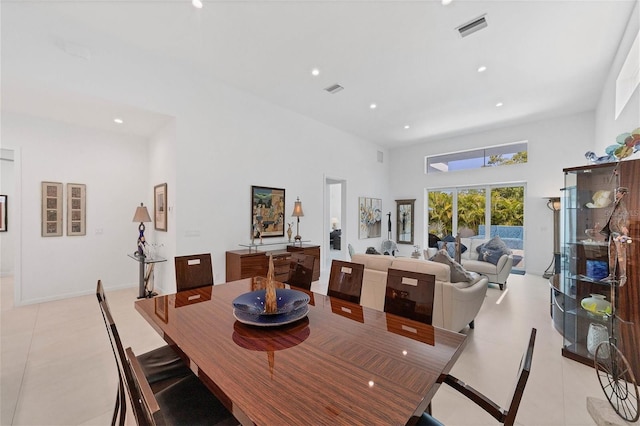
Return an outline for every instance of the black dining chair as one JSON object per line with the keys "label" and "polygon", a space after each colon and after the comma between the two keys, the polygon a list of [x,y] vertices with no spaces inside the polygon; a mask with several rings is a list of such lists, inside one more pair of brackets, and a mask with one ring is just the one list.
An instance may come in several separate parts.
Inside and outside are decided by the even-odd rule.
{"label": "black dining chair", "polygon": [[302,253],[292,253],[288,279],[284,282],[292,286],[305,289],[310,290],[312,282],[313,271],[316,257],[311,255],[307,255]]}
{"label": "black dining chair", "polygon": [[[153,386],[155,390],[159,390],[175,381],[192,373],[188,366],[184,363],[178,354],[169,346],[166,345],[145,353],[138,357],[141,367],[148,382]],[[116,402],[111,424],[115,425],[118,419],[120,425],[124,425],[126,413],[126,402],[124,389],[125,381],[122,363],[125,357],[124,348],[108,304],[102,283],[98,279],[96,294],[102,314],[108,333],[109,338],[118,368],[119,381]]]}
{"label": "black dining chair", "polygon": [[139,404],[132,405],[139,425],[169,425],[210,426],[237,425],[238,421],[206,387],[198,377],[193,374],[183,378],[155,394],[148,382],[138,359],[130,348],[126,348],[126,355],[128,363],[125,367],[130,370],[131,383],[129,387],[135,395],[139,396]]}
{"label": "black dining chair", "polygon": [[178,292],[191,289],[207,286],[212,286],[214,283],[212,263],[210,253],[193,255],[179,256],[174,257],[176,280],[176,287]]}
{"label": "black dining chair", "polygon": [[422,322],[426,324],[432,324],[435,286],[435,276],[429,274],[400,270],[389,268],[387,275],[384,311],[410,319]]}
{"label": "black dining chair", "polygon": [[[451,375],[446,375],[443,381],[445,383],[468,398],[496,419],[498,422],[508,426],[514,425],[517,412],[522,399],[527,381],[530,374],[536,334],[537,330],[532,328],[527,348],[520,364],[517,383],[508,409],[504,410],[500,406],[478,391],[460,380]],[[416,424],[420,426],[442,426],[442,424],[428,413],[424,413],[419,419]]]}
{"label": "black dining chair", "polygon": [[360,302],[364,269],[364,265],[356,263],[337,260],[333,260],[331,266],[327,296],[335,297],[355,303],[359,304]]}

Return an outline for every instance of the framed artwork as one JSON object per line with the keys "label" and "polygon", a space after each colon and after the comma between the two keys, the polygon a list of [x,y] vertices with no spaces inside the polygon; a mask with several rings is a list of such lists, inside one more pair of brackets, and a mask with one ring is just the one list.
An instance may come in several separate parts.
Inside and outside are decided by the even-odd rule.
{"label": "framed artwork", "polygon": [[363,197],[359,197],[359,239],[375,238],[381,236],[381,231],[382,203],[381,199]]}
{"label": "framed artwork", "polygon": [[7,232],[8,228],[8,224],[7,213],[8,209],[7,206],[7,202],[8,196],[6,195],[0,195],[0,232]]}
{"label": "framed artwork", "polygon": [[397,206],[397,218],[396,233],[397,237],[396,240],[398,244],[408,244],[413,245],[414,241],[414,207],[415,199],[408,199],[406,200],[396,200]]}
{"label": "framed artwork", "polygon": [[251,205],[252,217],[251,221],[252,239],[266,237],[283,237],[285,232],[284,220],[285,198],[285,189],[256,186],[251,186]]}
{"label": "framed artwork", "polygon": [[67,236],[82,236],[86,235],[86,184],[81,184],[67,183]]}
{"label": "framed artwork", "polygon": [[63,207],[62,203],[63,189],[62,183],[54,182],[42,182],[41,185],[42,199],[41,222],[41,235],[44,237],[62,236],[62,215]]}
{"label": "framed artwork", "polygon": [[154,189],[154,226],[155,230],[163,231],[167,232],[167,183],[163,183],[155,186]]}

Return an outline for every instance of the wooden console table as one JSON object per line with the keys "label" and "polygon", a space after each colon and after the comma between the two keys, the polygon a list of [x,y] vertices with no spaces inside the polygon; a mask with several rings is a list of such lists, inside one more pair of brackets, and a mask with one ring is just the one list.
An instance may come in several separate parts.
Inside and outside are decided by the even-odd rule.
{"label": "wooden console table", "polygon": [[[308,244],[288,244],[285,249],[261,251],[251,248],[226,252],[226,282],[234,281],[247,278],[251,278],[255,276],[266,276],[268,269],[268,256],[273,255],[276,280],[281,281],[285,281],[288,277],[291,254],[295,252],[309,255],[313,255],[316,259],[314,266],[312,278],[313,281],[319,280],[320,274],[320,246]],[[288,243],[282,243],[283,246]]]}

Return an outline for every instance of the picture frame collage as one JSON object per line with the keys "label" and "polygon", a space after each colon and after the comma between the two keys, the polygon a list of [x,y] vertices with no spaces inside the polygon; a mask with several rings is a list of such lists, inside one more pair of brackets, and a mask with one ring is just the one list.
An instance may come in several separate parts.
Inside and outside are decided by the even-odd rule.
{"label": "picture frame collage", "polygon": [[[55,237],[63,235],[63,200],[64,192],[62,183],[56,182],[43,181],[41,184],[41,197],[42,201],[41,220],[41,237]],[[67,201],[66,236],[82,236],[86,235],[86,184],[67,183],[66,188]]]}

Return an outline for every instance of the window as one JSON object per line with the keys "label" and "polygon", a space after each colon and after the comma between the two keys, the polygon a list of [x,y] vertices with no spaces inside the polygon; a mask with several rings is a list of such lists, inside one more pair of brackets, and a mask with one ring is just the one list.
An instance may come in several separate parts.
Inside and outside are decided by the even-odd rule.
{"label": "window", "polygon": [[457,152],[425,157],[425,173],[434,173],[449,172],[459,170],[464,170],[515,164],[527,163],[527,152],[528,142],[524,141],[515,143],[466,151]]}

